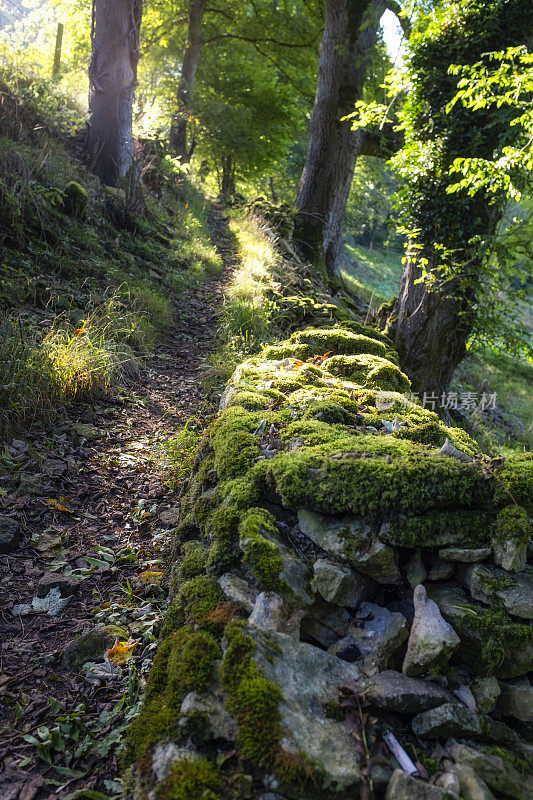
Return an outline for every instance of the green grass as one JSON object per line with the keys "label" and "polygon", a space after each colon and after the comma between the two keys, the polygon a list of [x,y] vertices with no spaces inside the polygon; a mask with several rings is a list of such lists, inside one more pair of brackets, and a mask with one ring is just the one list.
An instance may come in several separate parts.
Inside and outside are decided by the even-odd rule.
{"label": "green grass", "polygon": [[398,294],[398,288],[402,270],[402,261],[403,253],[390,248],[386,249],[377,248],[370,250],[360,245],[354,246],[345,244],[345,255],[341,269],[341,275],[348,289],[370,304],[372,308],[377,307]]}

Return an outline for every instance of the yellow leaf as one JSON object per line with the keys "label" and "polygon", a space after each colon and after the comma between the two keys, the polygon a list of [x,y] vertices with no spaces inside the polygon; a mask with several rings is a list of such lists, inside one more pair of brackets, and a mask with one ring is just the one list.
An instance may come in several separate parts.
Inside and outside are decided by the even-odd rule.
{"label": "yellow leaf", "polygon": [[51,498],[46,500],[46,504],[56,509],[56,510],[68,513],[71,513],[71,510],[65,506],[59,501],[55,499]]}
{"label": "yellow leaf", "polygon": [[155,571],[147,570],[139,574],[139,578],[142,582],[151,583],[159,581],[164,576],[164,572],[159,571]]}
{"label": "yellow leaf", "polygon": [[133,649],[137,643],[130,640],[127,642],[120,642],[117,638],[113,647],[113,648],[107,650],[107,657],[110,662],[116,665],[123,664],[131,658],[133,654]]}

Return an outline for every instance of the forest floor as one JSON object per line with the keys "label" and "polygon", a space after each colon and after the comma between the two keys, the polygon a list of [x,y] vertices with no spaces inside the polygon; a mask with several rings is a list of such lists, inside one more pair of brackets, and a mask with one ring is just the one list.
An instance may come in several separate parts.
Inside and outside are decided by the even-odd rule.
{"label": "forest floor", "polygon": [[[0,487],[0,514],[22,521],[25,537],[23,548],[0,558],[1,607],[0,612],[0,760],[0,797],[4,800],[37,800],[85,797],[98,800],[119,795],[117,748],[126,725],[139,706],[142,674],[149,669],[156,644],[158,624],[167,605],[170,535],[177,518],[177,494],[168,488],[164,446],[192,419],[196,422],[214,411],[214,398],[207,396],[200,380],[207,356],[217,348],[217,320],[223,305],[224,291],[237,259],[226,221],[215,207],[209,215],[210,234],[224,262],[223,274],[181,294],[176,300],[175,323],[152,357],[148,358],[135,382],[108,400],[70,415],[55,431],[46,430],[18,439],[0,455],[9,474]],[[80,633],[113,624],[111,640],[98,634],[89,640],[85,654],[73,643]],[[73,659],[89,662],[84,672],[72,668]]]}

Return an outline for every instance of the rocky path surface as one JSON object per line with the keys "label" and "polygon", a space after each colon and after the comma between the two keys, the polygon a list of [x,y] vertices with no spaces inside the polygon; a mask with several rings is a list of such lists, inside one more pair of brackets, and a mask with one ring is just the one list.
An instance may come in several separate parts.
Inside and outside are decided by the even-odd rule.
{"label": "rocky path surface", "polygon": [[77,796],[80,789],[99,792],[98,800],[118,795],[116,748],[124,727],[139,701],[141,672],[148,670],[155,647],[158,625],[167,601],[169,533],[176,519],[176,499],[165,484],[163,444],[189,420],[213,412],[213,402],[203,391],[200,376],[206,357],[216,348],[216,324],[223,302],[224,288],[236,261],[225,221],[216,209],[209,215],[210,230],[224,262],[224,274],[184,293],[177,299],[175,324],[128,390],[119,390],[112,401],[89,407],[54,430],[17,439],[0,454],[0,796],[4,800],[39,800]]}

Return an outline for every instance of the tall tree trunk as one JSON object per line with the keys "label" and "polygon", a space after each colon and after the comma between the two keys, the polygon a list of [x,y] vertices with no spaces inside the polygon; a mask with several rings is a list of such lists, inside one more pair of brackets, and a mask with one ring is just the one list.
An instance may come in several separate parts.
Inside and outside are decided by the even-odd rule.
{"label": "tall tree trunk", "polygon": [[[450,6],[447,19],[425,39],[420,37],[412,49],[409,103],[415,101],[415,123],[406,132],[407,146],[426,147],[432,158],[416,161],[404,184],[404,221],[417,237],[405,262],[399,292],[389,322],[403,369],[409,375],[415,392],[443,394],[447,392],[454,370],[466,354],[466,344],[483,311],[480,302],[480,293],[491,278],[482,242],[490,242],[495,235],[504,197],[497,192],[480,192],[471,197],[465,191],[447,192],[457,178],[448,172],[455,159],[466,155],[490,160],[509,140],[508,116],[479,109],[474,112],[458,103],[450,114],[446,112],[447,105],[457,93],[457,82],[448,73],[449,64],[472,64],[484,58],[483,54],[502,50],[529,41],[533,30],[533,7],[530,0],[478,0],[465,5],[464,13],[460,15]],[[427,259],[428,281],[421,281],[421,259]]]}
{"label": "tall tree trunk", "polygon": [[361,98],[370,55],[376,40],[378,19],[385,7],[385,0],[326,0],[324,33],[321,42],[315,103],[310,122],[308,151],[295,204],[297,211],[295,238],[303,249],[313,256],[324,256],[327,272],[333,276],[337,271],[341,245],[342,227],[356,159],[362,149],[364,138],[363,133],[352,131],[350,122],[340,122],[341,118],[354,111],[355,102]]}
{"label": "tall tree trunk", "polygon": [[220,189],[223,197],[229,198],[235,195],[235,165],[232,156],[228,154],[222,158],[222,168]]}
{"label": "tall tree trunk", "polygon": [[91,37],[92,55],[89,69],[90,89],[89,103],[90,111],[90,122],[88,146],[93,168],[102,181],[109,185],[116,185],[121,178],[125,176],[133,162],[132,108],[137,79],[137,68],[139,57],[139,40],[143,0],[93,0],[93,16]]}
{"label": "tall tree trunk", "polygon": [[207,0],[191,0],[188,25],[187,44],[184,54],[180,79],[176,96],[177,109],[172,121],[170,136],[170,143],[176,155],[180,157],[183,163],[188,163],[192,156],[196,143],[194,137],[190,147],[187,140],[187,131],[190,114],[190,102],[198,66],[200,60],[202,44],[201,34],[203,19],[206,10]]}

